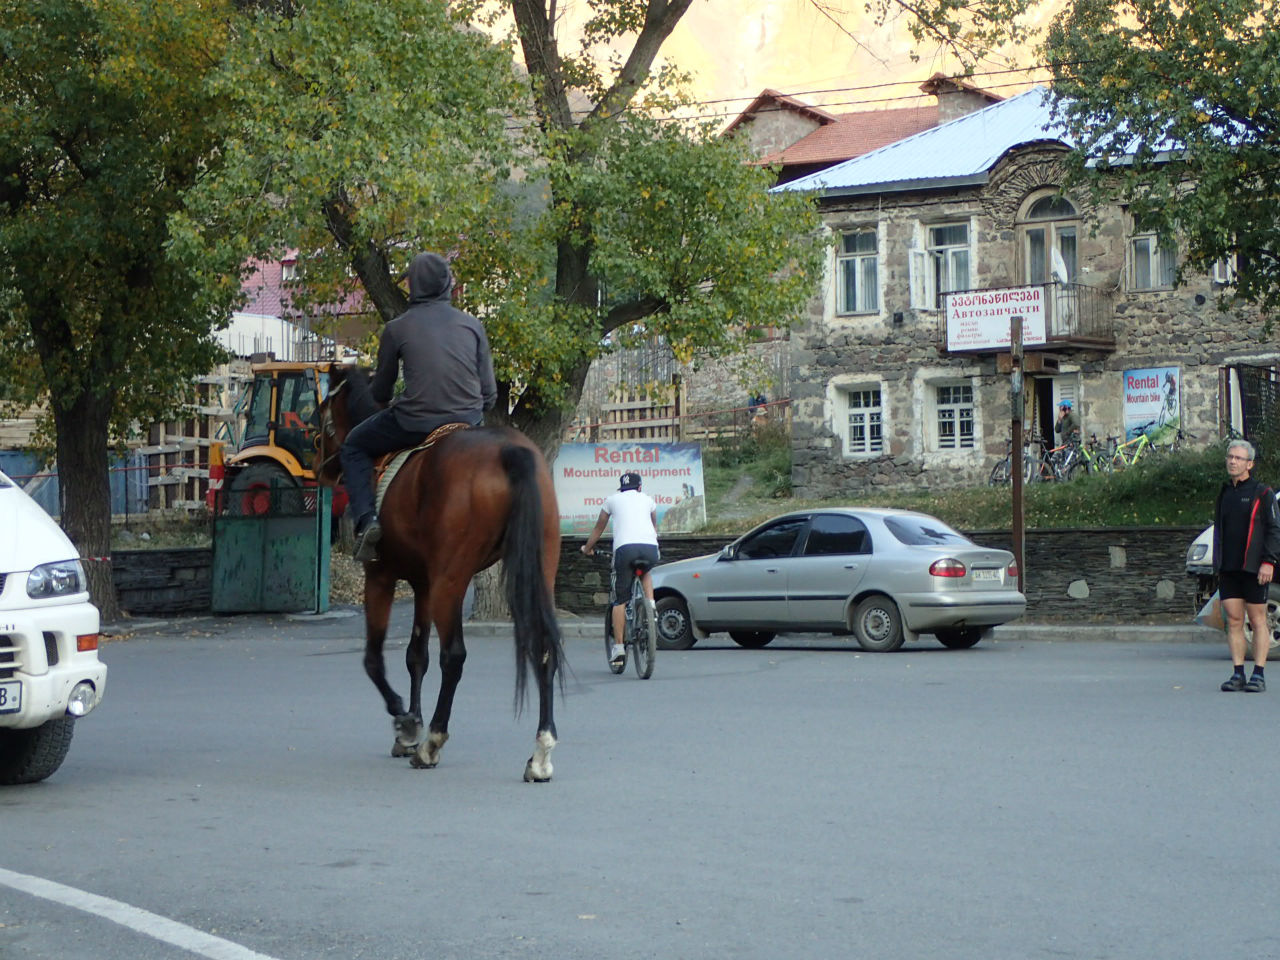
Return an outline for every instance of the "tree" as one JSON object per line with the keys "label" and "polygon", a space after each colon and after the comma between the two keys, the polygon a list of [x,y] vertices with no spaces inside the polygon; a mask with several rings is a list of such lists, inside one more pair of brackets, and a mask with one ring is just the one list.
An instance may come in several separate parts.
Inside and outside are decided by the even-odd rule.
{"label": "tree", "polygon": [[5,357],[6,401],[22,404],[44,401],[52,420],[63,495],[62,523],[87,562],[91,593],[106,620],[118,615],[110,567],[93,559],[110,555],[109,455],[111,440],[127,436],[133,423],[158,420],[190,391],[194,376],[210,370],[221,355],[209,331],[240,293],[236,263],[180,263],[167,257],[167,219],[212,153],[219,137],[220,107],[203,93],[203,78],[224,44],[227,8],[216,0],[194,0],[178,4],[140,4],[132,0],[2,0],[0,12],[0,353]]}
{"label": "tree", "polygon": [[[908,31],[917,43],[929,44],[952,54],[966,69],[971,69],[1000,49],[1024,43],[1030,33],[1023,18],[1040,4],[1038,0],[865,0],[856,9],[870,16],[877,26],[906,17]],[[866,49],[858,34],[846,26],[848,11],[828,0],[808,0],[809,4],[829,20],[855,44]]]}
{"label": "tree", "polygon": [[1208,271],[1218,260],[1236,261],[1235,295],[1272,317],[1280,303],[1280,111],[1280,32],[1275,28],[1280,7],[1275,0],[1073,0],[1069,13],[1052,28],[1045,48],[1054,68],[1057,111],[1078,149],[1070,157],[1071,184],[1089,189],[1097,199],[1127,203],[1136,223],[1182,244],[1187,254],[1182,268]]}
{"label": "tree", "polygon": [[[558,445],[563,419],[577,401],[591,360],[619,344],[662,336],[686,359],[738,349],[758,327],[789,324],[810,295],[821,264],[815,214],[804,197],[768,196],[769,176],[708,130],[661,119],[676,99],[670,70],[650,76],[659,48],[692,0],[595,0],[580,50],[567,57],[558,53],[554,1],[451,5],[435,0],[316,0],[287,15],[259,15],[236,46],[217,91],[236,98],[243,119],[219,169],[192,198],[193,216],[244,210],[251,234],[267,246],[300,248],[315,299],[331,297],[355,276],[382,321],[405,309],[405,295],[397,282],[412,255],[423,248],[452,253],[463,305],[484,319],[493,345],[501,394],[496,415],[518,425],[550,452]],[[528,73],[516,72],[510,48],[473,27],[503,12],[513,14]],[[631,52],[601,65],[596,50],[629,38]],[[363,24],[357,40],[346,25],[353,19]]]}

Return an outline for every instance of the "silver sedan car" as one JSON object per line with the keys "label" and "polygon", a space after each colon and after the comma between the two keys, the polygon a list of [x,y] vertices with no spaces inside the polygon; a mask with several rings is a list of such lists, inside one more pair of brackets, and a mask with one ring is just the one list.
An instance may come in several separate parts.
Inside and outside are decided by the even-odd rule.
{"label": "silver sedan car", "polygon": [[658,645],[665,649],[686,649],[713,632],[726,632],[742,647],[762,647],[779,632],[825,632],[854,636],[863,650],[892,651],[921,634],[933,634],[946,648],[971,648],[994,626],[1019,618],[1026,608],[1013,555],[1008,551],[980,546],[936,518],[923,513],[885,508],[823,508],[789,513],[763,523],[715,554],[658,565],[652,571],[658,615]]}

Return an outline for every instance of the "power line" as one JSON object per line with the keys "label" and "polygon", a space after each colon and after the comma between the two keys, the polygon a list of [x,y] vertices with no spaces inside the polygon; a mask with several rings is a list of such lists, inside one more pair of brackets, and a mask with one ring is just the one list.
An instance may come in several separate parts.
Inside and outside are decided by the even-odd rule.
{"label": "power line", "polygon": [[[928,95],[921,93],[853,99],[810,105],[822,109],[834,107],[853,107],[921,100]],[[708,120],[737,116],[741,110],[723,110],[692,113],[674,113],[652,118],[661,121],[685,121]],[[799,94],[783,93],[789,97],[827,93],[867,91],[910,84],[916,81],[896,81],[884,83],[810,91],[805,91]],[[689,102],[680,106],[679,110],[691,109],[701,106],[740,101],[753,101],[758,98],[759,94],[749,97],[725,98]],[[1031,67],[983,72],[983,77],[1050,69],[1049,65],[1039,65]],[[995,84],[984,84],[980,89],[984,91],[997,91],[1024,86],[1025,80]],[[532,118],[520,118],[508,116],[508,121],[522,121],[509,124],[507,130],[523,129],[535,122]],[[586,116],[589,111],[574,111],[581,116]],[[638,108],[630,107],[631,112]]]}

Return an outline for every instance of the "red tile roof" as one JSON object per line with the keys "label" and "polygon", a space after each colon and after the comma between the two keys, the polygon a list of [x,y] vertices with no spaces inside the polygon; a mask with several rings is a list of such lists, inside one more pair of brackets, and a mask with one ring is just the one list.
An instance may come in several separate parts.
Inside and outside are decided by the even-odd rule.
{"label": "red tile roof", "polygon": [[933,127],[938,124],[938,107],[935,103],[909,107],[851,112],[834,117],[834,121],[824,125],[782,150],[761,158],[759,163],[788,165],[797,164],[832,163],[850,159]]}

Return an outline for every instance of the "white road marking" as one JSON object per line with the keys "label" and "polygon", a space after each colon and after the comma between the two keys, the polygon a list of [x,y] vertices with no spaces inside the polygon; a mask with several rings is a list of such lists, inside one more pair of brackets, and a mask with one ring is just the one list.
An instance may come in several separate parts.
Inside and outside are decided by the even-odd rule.
{"label": "white road marking", "polygon": [[114,900],[44,879],[0,868],[0,883],[16,890],[105,918],[127,928],[193,953],[215,960],[277,960],[269,956],[139,908]]}

